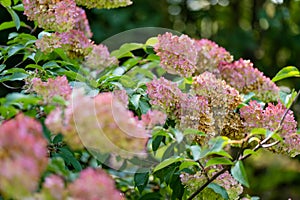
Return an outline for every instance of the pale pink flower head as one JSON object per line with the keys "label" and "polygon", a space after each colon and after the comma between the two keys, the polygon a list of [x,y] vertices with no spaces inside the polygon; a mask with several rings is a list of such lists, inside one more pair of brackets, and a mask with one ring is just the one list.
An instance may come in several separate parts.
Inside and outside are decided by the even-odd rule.
{"label": "pale pink flower head", "polygon": [[[240,113],[245,122],[244,122],[249,132],[253,128],[264,128],[273,131],[277,129],[280,123],[282,117],[286,109],[279,101],[277,105],[270,103],[264,110],[256,101],[250,101],[249,105],[245,106],[240,109]],[[300,136],[297,132],[297,123],[294,118],[293,112],[289,110],[284,120],[282,125],[282,129],[278,132],[283,139],[283,141],[269,150],[279,153],[287,154],[293,157],[300,154]]]}
{"label": "pale pink flower head", "polygon": [[251,62],[248,60],[239,59],[241,60],[236,61],[232,63],[223,62],[223,63],[219,65],[219,68],[221,76],[228,84],[236,88],[240,92],[246,94],[250,92],[254,92],[256,96],[260,99],[264,101],[275,101],[278,99],[279,89],[274,82],[272,82],[269,78],[264,76],[262,72],[255,68]]}
{"label": "pale pink flower head", "polygon": [[207,39],[202,39],[200,40],[195,40],[195,45],[198,57],[197,58],[197,68],[198,74],[200,74],[206,71],[213,73],[217,75],[218,73],[218,67],[221,62],[230,62],[233,60],[233,56],[227,51],[222,47],[219,47],[216,43],[211,41]]}
{"label": "pale pink flower head", "polygon": [[44,199],[58,200],[62,200],[65,199],[66,193],[65,185],[64,181],[60,176],[56,175],[51,175],[47,177],[46,177],[44,182],[42,186],[41,195],[43,198]]}
{"label": "pale pink flower head", "polygon": [[121,192],[120,192],[116,189],[115,184],[112,178],[106,173],[102,170],[101,169],[97,169],[87,168],[80,172],[80,176],[75,181],[70,184],[69,183],[68,189],[70,197],[75,200],[122,200],[123,198]]}
{"label": "pale pink flower head", "polygon": [[60,0],[56,1],[48,0],[23,0],[24,10],[24,14],[31,20],[37,21],[39,27],[46,29],[53,30],[59,32],[69,31],[69,30],[73,29],[75,22],[75,17],[77,16],[76,11],[76,5],[74,0]]}
{"label": "pale pink flower head", "polygon": [[143,123],[146,128],[147,126],[147,129],[151,129],[156,125],[163,125],[165,122],[167,117],[166,114],[160,111],[156,110],[149,110],[145,115],[144,113],[141,117],[141,120]]}
{"label": "pale pink flower head", "polygon": [[93,49],[92,50],[85,58],[85,60],[84,65],[88,68],[92,70],[95,70],[100,71],[104,69],[109,66],[118,64],[118,60],[115,57],[111,56],[106,46],[105,46],[101,44],[97,45],[93,45]]}
{"label": "pale pink flower head", "polygon": [[150,103],[155,106],[164,111],[169,117],[173,118],[177,116],[180,108],[181,98],[183,94],[181,90],[178,88],[177,84],[166,79],[162,77],[161,78],[152,80],[152,81],[146,84],[147,86],[147,93],[150,99]]}
{"label": "pale pink flower head", "polygon": [[160,58],[161,62],[160,63],[163,68],[168,72],[172,74],[177,74],[184,77],[189,77],[193,75],[196,69],[197,57],[197,53],[196,49],[194,45],[194,40],[190,38],[186,35],[177,36],[167,32],[167,33],[158,36],[158,42],[153,49],[157,52],[157,54]]}
{"label": "pale pink flower head", "polygon": [[104,8],[109,9],[113,8],[124,7],[132,4],[132,1],[130,0],[108,0],[110,1],[104,0],[88,0],[90,1],[82,0],[76,0],[76,3],[79,5],[86,6],[84,7],[91,8],[95,8],[102,9]]}
{"label": "pale pink flower head", "polygon": [[50,78],[46,81],[48,82],[44,82],[39,78],[34,78],[32,81],[32,90],[38,94],[38,95],[43,97],[44,101],[44,103],[51,103],[53,98],[56,96],[59,96],[66,100],[69,100],[72,90],[70,86],[66,77],[64,76],[60,76],[56,77],[54,78],[56,79]]}
{"label": "pale pink flower head", "polygon": [[60,33],[54,33],[47,35],[45,35],[41,38],[36,41],[36,45],[38,49],[45,53],[50,53],[54,51],[54,49],[58,48],[62,48],[67,54],[70,58],[83,58],[89,54],[92,51],[93,47],[93,43],[85,36],[84,32],[83,32],[79,30],[69,30],[71,31]]}
{"label": "pale pink flower head", "polygon": [[227,114],[237,108],[237,107],[242,101],[238,91],[226,84],[224,80],[217,79],[215,75],[209,72],[205,72],[200,75],[193,78],[192,91],[194,94],[202,96],[208,99],[209,104],[212,110],[215,121],[215,126],[218,130],[222,130],[224,121]]}
{"label": "pale pink flower head", "polygon": [[76,7],[75,12],[76,10],[76,15],[75,19],[74,28],[75,30],[79,30],[83,32],[87,38],[91,38],[93,34],[92,34],[88,20],[86,14],[85,10],[79,7]]}
{"label": "pale pink flower head", "polygon": [[[42,174],[46,168],[48,160],[47,157],[47,143],[43,136],[41,124],[35,120],[19,113],[15,118],[7,121],[0,126],[0,168],[1,166],[0,175],[0,190],[4,197],[19,199],[28,196],[38,188],[39,181]],[[16,190],[16,185],[19,188]]]}

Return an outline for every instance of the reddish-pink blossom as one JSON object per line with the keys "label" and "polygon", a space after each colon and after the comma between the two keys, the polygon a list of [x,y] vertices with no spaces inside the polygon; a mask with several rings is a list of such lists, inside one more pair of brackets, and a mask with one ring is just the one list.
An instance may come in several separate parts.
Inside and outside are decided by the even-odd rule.
{"label": "reddish-pink blossom", "polygon": [[233,59],[229,52],[226,51],[223,47],[219,47],[216,43],[211,41],[207,39],[203,39],[199,40],[195,40],[195,46],[197,50],[197,56],[198,54],[197,61],[197,68],[198,74],[200,74],[206,71],[216,74],[218,74],[218,65],[222,62],[231,62]]}
{"label": "reddish-pink blossom", "polygon": [[[249,105],[245,106],[240,109],[240,113],[245,122],[244,123],[249,132],[253,128],[265,128],[271,131],[273,131],[277,129],[279,125],[284,113],[286,109],[280,102],[276,105],[269,103],[267,107],[264,109],[255,101],[250,101]],[[284,153],[293,156],[300,154],[300,135],[296,133],[297,131],[297,123],[294,118],[292,111],[288,111],[287,115],[285,117],[282,125],[282,129],[278,132],[283,139],[283,142],[282,142],[276,146],[272,147],[272,150],[278,153]]]}
{"label": "reddish-pink blossom", "polygon": [[100,169],[96,169],[88,168],[80,172],[80,174],[79,178],[74,181],[73,183],[69,184],[68,189],[69,194],[72,199],[77,200],[122,200],[123,198],[121,193],[115,188],[115,184],[112,178],[102,170]]}
{"label": "reddish-pink blossom", "polygon": [[79,5],[86,6],[84,7],[91,8],[95,8],[102,9],[104,8],[109,9],[113,8],[124,7],[132,4],[132,1],[130,0],[108,0],[110,1],[104,0],[88,0],[90,1],[82,0],[76,0],[76,3]]}
{"label": "reddish-pink blossom", "polygon": [[227,83],[234,87],[240,92],[246,94],[250,92],[254,92],[256,96],[260,99],[264,101],[274,101],[278,100],[279,89],[274,82],[272,82],[269,78],[264,76],[262,72],[255,68],[251,62],[247,60],[240,59],[240,60],[230,63],[223,62],[223,63],[219,65],[219,69],[222,77]]}
{"label": "reddish-pink blossom", "polygon": [[178,74],[184,77],[190,77],[194,73],[196,69],[197,57],[197,53],[196,48],[194,44],[194,40],[185,35],[177,36],[171,34],[167,32],[167,33],[158,36],[158,42],[154,48],[161,60],[161,66],[168,72],[174,74]]}
{"label": "reddish-pink blossom", "polygon": [[[28,196],[38,188],[39,180],[47,165],[47,143],[43,136],[41,124],[35,120],[19,113],[15,118],[4,122],[0,127],[0,169],[0,190],[4,197],[10,198],[21,199]],[[16,185],[19,188],[16,190]]]}
{"label": "reddish-pink blossom", "polygon": [[66,192],[64,180],[59,176],[57,175],[51,175],[47,177],[46,177],[44,182],[42,186],[42,189],[39,195],[41,200],[43,199],[60,200],[66,199],[67,192]]}
{"label": "reddish-pink blossom", "polygon": [[34,78],[32,81],[32,90],[38,94],[38,95],[43,97],[44,101],[44,103],[51,103],[54,96],[59,96],[65,99],[66,100],[68,100],[70,97],[72,90],[70,86],[66,77],[64,76],[59,76],[54,79],[50,78],[46,81],[48,82],[44,82],[39,78]]}
{"label": "reddish-pink blossom", "polygon": [[118,60],[115,57],[111,56],[106,46],[100,44],[98,45],[93,45],[93,49],[92,50],[85,58],[85,60],[84,65],[89,68],[93,70],[101,71],[102,70],[109,66],[118,64]]}

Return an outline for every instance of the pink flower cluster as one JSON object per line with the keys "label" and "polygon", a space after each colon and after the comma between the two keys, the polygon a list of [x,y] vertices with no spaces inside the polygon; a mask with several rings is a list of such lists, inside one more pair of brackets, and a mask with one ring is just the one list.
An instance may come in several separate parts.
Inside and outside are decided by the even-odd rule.
{"label": "pink flower cluster", "polygon": [[209,72],[205,72],[200,75],[193,78],[192,91],[194,94],[202,96],[208,99],[211,108],[213,113],[213,117],[215,121],[215,129],[219,132],[223,129],[225,118],[228,114],[230,112],[237,108],[237,107],[242,101],[238,91],[226,84],[225,80],[217,79],[216,76]]}
{"label": "pink flower cluster", "polygon": [[190,77],[195,74],[200,74],[206,71],[217,73],[218,71],[218,65],[222,62],[231,62],[234,58],[224,48],[220,47],[215,43],[206,39],[196,40],[192,39],[185,35],[181,35],[180,37],[172,35],[172,34],[167,32],[167,33],[158,36],[158,42],[155,46],[155,50],[160,58],[161,60],[161,66],[168,72],[174,74],[178,74],[184,77]]}
{"label": "pink flower cluster", "polygon": [[180,37],[172,35],[171,33],[167,33],[158,36],[158,42],[155,46],[155,50],[157,54],[161,59],[161,66],[168,72],[174,74],[179,74],[185,77],[189,77],[193,75],[196,70],[197,56],[196,48],[194,45],[194,40],[185,35],[181,35]]}
{"label": "pink flower cluster", "polygon": [[224,48],[220,47],[215,43],[207,39],[202,39],[200,40],[196,40],[195,43],[198,55],[197,62],[197,68],[198,74],[200,74],[206,71],[213,73],[218,74],[218,67],[220,63],[225,62],[232,62],[233,60],[233,56],[227,51]]}
{"label": "pink flower cluster", "polygon": [[149,137],[142,121],[137,120],[134,116],[132,112],[128,110],[122,101],[118,100],[117,96],[112,93],[101,93],[93,98],[84,95],[82,91],[75,90],[70,105],[63,111],[59,108],[50,113],[45,122],[48,128],[55,133],[62,133],[69,144],[74,149],[83,147],[96,149],[104,153],[118,153],[125,156],[143,152]]}
{"label": "pink flower cluster", "polygon": [[37,196],[41,199],[66,200],[66,199],[81,200],[122,200],[123,198],[121,193],[115,188],[115,184],[112,178],[104,171],[100,169],[87,168],[80,172],[79,178],[72,182],[67,185],[62,178],[56,175],[51,175],[46,178],[44,184],[43,182],[42,191]]}
{"label": "pink flower cluster", "polygon": [[124,7],[132,4],[132,1],[130,0],[108,0],[110,1],[104,0],[88,0],[90,1],[82,0],[76,0],[76,3],[79,5],[86,6],[84,7],[91,8],[96,8],[100,9],[104,8],[109,9],[113,8]]}
{"label": "pink flower cluster", "polygon": [[17,199],[24,199],[24,197],[28,197],[31,193],[38,189],[39,180],[46,167],[48,162],[47,155],[47,143],[43,136],[41,124],[35,120],[19,113],[15,118],[4,122],[0,127],[0,190],[4,197],[8,199],[12,198]]}
{"label": "pink flower cluster", "polygon": [[68,31],[75,28],[80,28],[79,30],[85,31],[88,37],[92,36],[90,30],[84,10],[76,6],[75,0],[60,0],[56,1],[50,0],[23,0],[24,10],[24,14],[29,18],[27,19],[36,21],[41,28],[53,30],[59,32],[63,32]]}
{"label": "pink flower cluster", "polygon": [[145,115],[144,113],[141,117],[141,120],[146,128],[149,129],[153,128],[156,125],[163,125],[165,122],[167,117],[166,114],[160,111],[156,110],[149,110]]}
{"label": "pink flower cluster", "polygon": [[[259,103],[255,101],[250,101],[249,105],[245,106],[240,109],[240,113],[245,122],[244,123],[249,132],[253,128],[265,128],[271,131],[273,131],[278,127],[282,117],[286,109],[280,102],[276,105],[269,103],[267,107],[264,110]],[[283,121],[282,128],[279,132],[280,136],[283,138],[283,142],[278,145],[274,146],[271,150],[276,151],[274,152],[286,154],[293,156],[300,154],[300,136],[297,132],[297,123],[294,118],[292,111],[289,111]]]}
{"label": "pink flower cluster", "polygon": [[273,82],[268,78],[264,76],[262,72],[252,66],[254,64],[247,60],[240,59],[240,60],[230,63],[223,62],[223,63],[219,65],[220,74],[225,81],[233,87],[242,93],[246,94],[250,92],[254,92],[258,98],[264,101],[274,101],[278,100],[279,89],[274,82]]}
{"label": "pink flower cluster", "polygon": [[89,68],[93,70],[99,70],[99,71],[109,66],[118,64],[118,60],[114,57],[110,56],[110,54],[106,46],[100,44],[98,45],[94,45],[92,50],[85,58],[85,60],[84,65]]}
{"label": "pink flower cluster", "polygon": [[86,56],[92,51],[93,47],[93,43],[86,37],[82,31],[76,30],[69,30],[71,31],[60,33],[53,33],[49,35],[45,35],[41,38],[36,41],[36,45],[38,49],[45,53],[49,53],[53,52],[56,48],[61,48],[66,52],[69,57],[74,58],[82,58]]}
{"label": "pink flower cluster", "polygon": [[53,97],[58,96],[62,97],[66,100],[68,100],[70,97],[72,90],[70,86],[66,77],[64,76],[57,76],[59,77],[55,77],[55,79],[50,78],[46,81],[48,82],[44,82],[39,78],[34,78],[32,81],[32,90],[38,94],[38,95],[43,97],[44,101],[44,103],[51,103],[53,98]]}
{"label": "pink flower cluster", "polygon": [[212,114],[207,100],[204,96],[194,96],[184,93],[177,87],[176,83],[169,81],[162,77],[151,82],[147,83],[147,93],[150,99],[151,104],[166,112],[169,118],[176,120],[178,128],[182,130],[188,128],[192,128],[197,129],[211,135],[214,131],[212,126],[214,121],[212,118]]}

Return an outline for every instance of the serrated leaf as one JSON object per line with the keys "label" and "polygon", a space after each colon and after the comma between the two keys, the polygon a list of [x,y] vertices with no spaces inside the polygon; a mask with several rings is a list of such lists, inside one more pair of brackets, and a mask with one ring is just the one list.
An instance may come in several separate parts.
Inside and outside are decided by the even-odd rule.
{"label": "serrated leaf", "polygon": [[211,158],[206,164],[205,167],[209,167],[215,165],[233,165],[233,162],[227,158],[221,157],[213,157],[215,158]]}
{"label": "serrated leaf", "polygon": [[206,187],[212,189],[215,193],[220,194],[224,200],[228,200],[229,198],[229,196],[225,188],[215,183],[211,183]]}
{"label": "serrated leaf", "polygon": [[282,80],[286,78],[295,77],[300,77],[300,73],[298,69],[299,68],[297,68],[293,66],[287,66],[280,70],[272,80],[274,82],[278,82],[276,81]]}
{"label": "serrated leaf", "polygon": [[182,161],[184,159],[181,157],[176,157],[174,158],[169,158],[165,160],[160,163],[153,169],[153,173],[155,173],[155,172],[160,170],[176,162]]}
{"label": "serrated leaf", "polygon": [[233,167],[232,165],[231,172],[232,176],[240,183],[245,186],[249,188],[250,187],[247,176],[244,166],[242,161],[237,161],[234,165]]}

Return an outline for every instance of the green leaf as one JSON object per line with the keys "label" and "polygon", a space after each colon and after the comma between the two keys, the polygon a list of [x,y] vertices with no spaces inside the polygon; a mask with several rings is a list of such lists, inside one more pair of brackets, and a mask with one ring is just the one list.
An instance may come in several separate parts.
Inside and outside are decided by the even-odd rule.
{"label": "green leaf", "polygon": [[6,65],[5,64],[1,64],[0,67],[0,72],[2,72],[6,67]]}
{"label": "green leaf", "polygon": [[159,135],[160,136],[155,137],[152,141],[152,150],[155,151],[158,149],[164,137]]}
{"label": "green leaf", "polygon": [[21,25],[19,17],[15,11],[10,7],[6,7],[7,10],[10,14],[12,18],[14,23],[17,30],[19,30],[19,29]]}
{"label": "green leaf", "polygon": [[142,170],[143,172],[140,172],[138,169],[137,171],[134,175],[134,181],[135,185],[138,189],[140,193],[143,191],[148,182],[149,176],[149,172],[144,172],[146,170]]}
{"label": "green leaf", "polygon": [[160,193],[154,192],[150,192],[152,193],[147,193],[140,197],[139,200],[160,200],[162,199],[162,195]]}
{"label": "green leaf", "polygon": [[175,136],[177,142],[179,143],[183,140],[183,136],[182,132],[177,129],[172,128],[171,131]]}
{"label": "green leaf", "polygon": [[205,167],[207,167],[215,165],[233,165],[233,162],[227,158],[221,157],[215,157],[211,159],[206,163]]}
{"label": "green leaf", "polygon": [[41,71],[45,71],[44,70],[42,67],[42,66],[35,64],[29,64],[24,68],[27,69],[37,69]]}
{"label": "green leaf", "polygon": [[232,176],[239,182],[243,185],[249,188],[249,184],[245,169],[242,161],[237,161],[233,167],[232,165],[231,172]]}
{"label": "green leaf", "polygon": [[250,133],[253,135],[261,135],[266,136],[268,131],[267,129],[261,128],[253,128]]}
{"label": "green leaf", "polygon": [[182,169],[188,168],[192,166],[198,166],[199,168],[199,163],[195,161],[191,160],[186,160],[184,161],[183,161],[179,167],[179,170],[184,170]]}
{"label": "green leaf", "polygon": [[11,5],[11,0],[0,0],[0,4],[5,7],[10,7]]}
{"label": "green leaf", "polygon": [[124,44],[119,48],[121,49],[116,50],[112,52],[111,51],[111,56],[113,56],[117,58],[118,59],[125,57],[131,57],[135,56],[131,53],[131,51],[139,49],[143,47],[144,45],[145,44],[135,43],[126,43],[128,44]]}
{"label": "green leaf", "polygon": [[176,157],[174,158],[169,158],[165,160],[160,163],[154,168],[153,173],[155,173],[155,172],[160,170],[172,164],[183,160],[183,158],[181,157]]}
{"label": "green leaf", "polygon": [[257,153],[258,152],[251,150],[253,149],[245,149],[243,153],[243,156],[252,155]]}
{"label": "green leaf", "polygon": [[131,77],[127,76],[128,75],[124,75],[120,77],[119,81],[123,86],[127,88],[131,88],[135,86],[136,84]]}
{"label": "green leaf", "polygon": [[203,132],[196,129],[188,128],[184,130],[183,134],[186,135],[192,134],[200,136],[204,136],[207,135]]}
{"label": "green leaf", "polygon": [[194,145],[190,147],[193,157],[193,158],[195,161],[200,159],[201,155],[201,147],[198,145]]}
{"label": "green leaf", "polygon": [[19,4],[12,7],[12,8],[17,11],[23,12],[24,11],[24,7],[23,4]]}
{"label": "green leaf", "polygon": [[59,149],[58,154],[64,159],[67,164],[71,164],[74,168],[77,171],[81,171],[82,169],[82,168],[78,160],[76,159],[71,151],[64,147],[60,148]]}
{"label": "green leaf", "polygon": [[229,198],[229,196],[225,188],[215,183],[211,183],[206,187],[212,189],[214,192],[221,195],[223,199],[228,200]]}
{"label": "green leaf", "polygon": [[293,77],[300,77],[300,73],[298,69],[296,67],[292,66],[287,66],[280,70],[272,80],[274,82],[276,82],[283,79]]}
{"label": "green leaf", "polygon": [[145,44],[149,46],[154,46],[157,42],[158,44],[158,38],[156,37],[152,37],[148,39]]}

